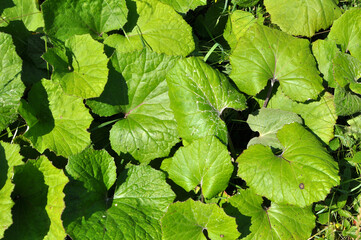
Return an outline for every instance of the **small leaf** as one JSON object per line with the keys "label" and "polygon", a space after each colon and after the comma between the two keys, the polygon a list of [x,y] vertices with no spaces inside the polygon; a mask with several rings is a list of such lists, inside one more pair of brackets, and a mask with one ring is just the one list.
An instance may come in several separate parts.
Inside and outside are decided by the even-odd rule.
{"label": "small leaf", "polygon": [[162,164],[162,169],[166,171],[174,182],[185,189],[186,191],[190,191],[198,185],[200,185],[203,194],[208,200],[220,192],[226,189],[233,170],[231,159],[226,146],[219,141],[216,137],[209,136],[204,138],[196,140],[187,146],[179,149],[172,158],[165,159]]}
{"label": "small leaf", "polygon": [[239,164],[238,175],[245,180],[250,187],[254,188],[255,193],[262,195],[279,204],[290,204],[303,207],[324,199],[329,192],[331,188],[339,184],[338,165],[323,147],[321,143],[309,132],[297,123],[292,123],[285,126],[277,132],[277,137],[283,147],[283,152],[279,155],[274,155],[271,149],[259,144],[251,146],[241,154],[237,160]]}
{"label": "small leaf", "polygon": [[18,115],[18,110],[20,103],[20,98],[22,97],[25,87],[21,80],[22,62],[21,58],[17,54],[11,36],[7,34],[0,32],[0,56],[2,56],[0,60],[0,124],[0,131],[4,130],[4,129],[16,119]]}
{"label": "small leaf", "polygon": [[71,56],[71,60],[68,61],[64,53],[57,49],[49,49],[43,56],[47,62],[54,66],[54,71],[52,75],[52,80],[59,83],[64,90],[65,93],[84,98],[98,97],[103,91],[107,81],[108,73],[107,63],[108,59],[104,53],[103,46],[102,44],[94,40],[88,35],[77,35],[70,38],[65,42],[65,46],[72,52]]}
{"label": "small leaf", "polygon": [[173,109],[175,117],[177,121],[179,134],[183,139],[190,142],[205,136],[214,135],[218,137],[224,143],[228,143],[228,134],[226,126],[221,117],[223,110],[227,108],[232,108],[238,110],[242,110],[246,108],[245,97],[241,94],[233,87],[225,76],[217,70],[212,68],[200,59],[192,57],[192,58],[181,59],[177,62],[175,67],[167,74],[167,81],[169,88],[169,95],[171,102],[171,108]]}
{"label": "small leaf", "polygon": [[12,212],[12,208],[14,204],[12,200],[11,195],[14,189],[14,184],[12,181],[14,174],[14,167],[23,164],[22,160],[22,156],[19,154],[20,148],[17,144],[11,144],[0,141],[0,238],[4,238],[4,233],[9,227],[13,223]]}
{"label": "small leaf", "polygon": [[333,21],[337,19],[341,14],[341,9],[337,5],[337,1],[333,0],[321,0],[323,1],[315,0],[302,1],[286,0],[265,0],[264,4],[267,10],[271,15],[271,21],[279,26],[283,31],[293,35],[299,35],[311,37],[318,31],[322,29],[326,29],[332,25]]}
{"label": "small leaf", "polygon": [[58,154],[66,157],[80,152],[90,144],[90,135],[87,131],[93,119],[85,107],[81,98],[66,95],[59,86],[48,80],[43,80],[34,84],[28,95],[28,102],[23,100],[21,105],[20,112],[22,116],[26,121],[29,127],[24,136],[28,138],[36,149],[41,153],[48,149]]}
{"label": "small leaf", "polygon": [[330,32],[327,39],[334,40],[339,46],[340,44],[341,50],[345,53],[349,53],[356,58],[361,61],[361,30],[360,32],[361,26],[361,8],[355,8],[345,12],[340,18],[336,20],[331,28]]}
{"label": "small leaf", "polygon": [[94,0],[90,1],[86,0],[64,0],[60,1],[56,0],[46,0],[42,6],[42,10],[44,15],[45,27],[46,33],[52,37],[54,37],[64,41],[70,37],[75,35],[90,34],[93,36],[100,36],[104,33],[114,30],[120,29],[127,21],[128,10],[126,6],[126,1],[108,0]]}
{"label": "small leaf", "polygon": [[282,128],[286,124],[288,124],[293,122],[297,122],[301,124],[303,123],[302,119],[295,113],[291,112],[283,111],[284,110],[263,108],[248,116],[247,122],[252,131],[256,131],[259,132],[259,136],[251,139],[247,145],[248,147],[255,144],[261,144],[267,146],[271,146],[275,148],[282,148],[282,146],[279,142],[276,136],[277,131]]}
{"label": "small leaf", "polygon": [[105,116],[120,113],[124,113],[124,118],[115,123],[110,132],[110,141],[113,149],[118,153],[130,153],[136,160],[146,163],[153,159],[168,156],[170,150],[179,140],[176,122],[173,114],[170,108],[170,101],[168,95],[168,87],[165,78],[166,73],[174,66],[175,57],[171,57],[163,54],[158,54],[149,50],[145,49],[142,51],[137,51],[130,53],[123,53],[116,51],[112,58],[112,63],[115,69],[110,76],[108,82],[109,86],[104,90],[107,91],[98,98],[86,102],[95,113]]}
{"label": "small leaf", "polygon": [[272,202],[270,207],[266,208],[262,207],[263,200],[261,196],[256,195],[252,189],[252,188],[245,190],[241,190],[239,194],[231,197],[228,201],[239,210],[241,214],[251,217],[252,224],[250,228],[251,233],[247,237],[242,239],[248,240],[255,239],[276,239],[299,240],[307,239],[311,235],[312,230],[315,226],[315,217],[312,212],[312,207],[310,206],[304,208],[300,208],[295,206],[279,204]]}
{"label": "small leaf", "polygon": [[237,230],[237,226],[234,218],[230,217],[224,213],[224,211],[215,204],[204,204],[200,202],[196,202],[190,199],[184,202],[178,202],[171,204],[168,208],[168,210],[161,221],[163,234],[162,239],[167,240],[192,239],[197,240],[215,239],[220,240],[233,240],[238,238],[240,234]]}
{"label": "small leaf", "polygon": [[66,199],[66,208],[63,214],[64,224],[70,236],[74,239],[94,240],[97,239],[139,239],[152,240],[161,238],[161,232],[160,219],[164,214],[168,205],[174,200],[175,195],[165,181],[165,175],[162,173],[153,169],[149,166],[134,166],[121,172],[117,182],[114,196],[110,195],[109,189],[116,182],[116,168],[113,158],[105,151],[96,151],[92,149],[88,149],[77,155],[70,157],[69,162],[66,168],[71,177],[71,180],[65,189]]}
{"label": "small leaf", "polygon": [[319,93],[323,90],[322,81],[317,70],[315,61],[310,51],[309,41],[302,39],[298,39],[280,31],[256,24],[254,24],[245,34],[240,40],[230,57],[232,68],[232,72],[230,76],[233,79],[240,90],[250,95],[255,95],[266,87],[268,80],[279,81],[282,92],[294,100],[303,102],[310,99],[316,99]]}

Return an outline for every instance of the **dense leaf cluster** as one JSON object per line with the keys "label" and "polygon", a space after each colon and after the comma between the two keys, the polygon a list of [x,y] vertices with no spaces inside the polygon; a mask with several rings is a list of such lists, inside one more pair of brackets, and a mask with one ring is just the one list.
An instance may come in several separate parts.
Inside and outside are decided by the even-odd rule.
{"label": "dense leaf cluster", "polygon": [[[344,9],[342,4],[335,0],[311,0],[307,1],[277,0],[192,1],[180,0],[47,0],[40,4],[35,0],[3,0],[0,10],[0,238],[9,239],[175,239],[305,239],[323,232],[328,238],[336,237],[329,221],[343,221],[342,235],[357,237],[361,223],[361,214],[357,226],[350,226],[358,212],[358,188],[352,179],[361,162],[359,149],[361,118],[361,8]],[[345,147],[349,149],[349,155],[340,152]]]}

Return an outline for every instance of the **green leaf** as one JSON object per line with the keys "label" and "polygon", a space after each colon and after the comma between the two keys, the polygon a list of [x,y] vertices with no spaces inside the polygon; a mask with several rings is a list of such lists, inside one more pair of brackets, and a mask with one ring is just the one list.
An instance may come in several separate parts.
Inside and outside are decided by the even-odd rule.
{"label": "green leaf", "polygon": [[333,66],[334,78],[336,81],[340,86],[340,87],[344,87],[348,86],[353,93],[361,94],[361,83],[358,81],[361,81],[361,61],[355,58],[348,54],[340,53],[338,54],[337,54],[333,60]]}
{"label": "green leaf", "polygon": [[39,152],[44,152],[47,148],[59,155],[66,157],[81,152],[84,148],[90,144],[90,135],[87,129],[90,125],[92,118],[87,109],[84,105],[81,98],[66,95],[58,85],[48,80],[43,80],[35,84],[28,94],[28,102],[22,101],[20,112],[22,116],[26,121],[29,127],[25,135]]}
{"label": "green leaf", "polygon": [[186,13],[190,10],[192,9],[193,10],[199,6],[202,6],[207,4],[207,1],[205,0],[194,0],[190,1],[186,0],[160,0],[160,1],[173,7],[177,12]]}
{"label": "green leaf", "polygon": [[192,143],[185,147],[179,149],[172,158],[165,159],[162,164],[162,169],[166,171],[171,179],[177,184],[182,187],[187,191],[192,191],[198,184],[201,188],[202,194],[205,198],[210,199],[220,192],[225,190],[233,171],[233,166],[226,146],[219,141],[215,136],[208,136],[207,137],[193,141]]}
{"label": "green leaf", "polygon": [[0,27],[5,26],[11,21],[22,21],[26,27],[30,31],[35,31],[44,26],[44,22],[42,13],[39,9],[38,0],[12,0],[14,5],[13,7],[7,8],[1,13],[0,20]]}
{"label": "green leaf", "polygon": [[239,210],[241,214],[251,217],[252,224],[250,228],[251,233],[245,239],[260,239],[269,240],[276,239],[299,240],[307,239],[311,236],[313,228],[315,227],[315,217],[312,212],[312,206],[301,208],[295,206],[279,204],[272,202],[270,207],[266,208],[262,206],[263,201],[262,196],[256,195],[252,189],[252,188],[245,190],[241,190],[240,193],[232,197],[228,201]]}
{"label": "green leaf", "polygon": [[68,39],[65,43],[65,45],[71,53],[71,59],[67,60],[66,54],[59,49],[49,49],[43,56],[47,62],[54,66],[54,71],[52,75],[52,80],[60,84],[65,93],[84,98],[98,97],[103,91],[107,81],[108,73],[107,63],[108,59],[104,52],[102,44],[92,39],[90,35],[77,35]]}
{"label": "green leaf", "polygon": [[344,88],[338,87],[336,88],[335,89],[335,95],[334,99],[336,108],[336,112],[338,116],[346,116],[351,115],[357,113],[361,111],[361,98],[360,96],[349,91]]}
{"label": "green leaf", "polygon": [[149,46],[154,51],[160,53],[164,53],[168,55],[179,55],[186,56],[193,51],[195,47],[192,34],[192,29],[174,9],[170,6],[162,3],[156,0],[139,0],[133,1],[129,0],[129,17],[128,22],[125,28],[127,40],[126,42],[124,38],[123,44],[128,42],[128,45],[142,46]]}
{"label": "green leaf", "polygon": [[132,52],[137,50],[141,50],[147,46],[143,44],[142,41],[130,41],[129,38],[119,34],[113,34],[111,35],[105,39],[104,44],[113,48],[117,50],[118,52],[123,53]]}
{"label": "green leaf", "polygon": [[97,151],[88,149],[77,155],[70,157],[69,162],[66,168],[72,179],[65,189],[66,196],[65,200],[67,206],[63,215],[64,224],[70,236],[74,239],[161,239],[160,219],[166,210],[167,206],[174,200],[175,195],[165,181],[165,174],[155,170],[148,166],[134,166],[121,172],[117,182],[114,196],[111,196],[109,189],[115,183],[116,177],[116,169],[114,161],[110,155],[104,151]]}
{"label": "green leaf", "polygon": [[234,218],[230,217],[224,213],[224,211],[215,204],[205,204],[188,199],[187,201],[174,203],[169,206],[168,210],[162,219],[162,229],[163,233],[162,240],[175,240],[182,239],[203,240],[210,239],[219,240],[233,240],[238,238],[240,234],[237,230],[237,226]]}
{"label": "green leaf", "polygon": [[336,43],[334,41],[325,39],[327,40],[318,40],[312,43],[312,51],[317,61],[319,70],[323,74],[323,78],[328,82],[328,86],[331,87],[336,87],[336,83],[333,77],[333,66],[332,61],[334,58],[340,51],[337,47]]}
{"label": "green leaf", "polygon": [[318,101],[311,101],[304,103],[299,103],[295,102],[288,98],[281,92],[277,92],[275,96],[272,97],[268,104],[268,108],[280,109],[285,111],[294,112],[300,115],[303,119],[306,126],[323,141],[328,144],[330,140],[334,138],[334,128],[337,119],[336,108],[334,101],[335,98],[329,93],[327,91]]}
{"label": "green leaf", "polygon": [[68,181],[62,170],[55,168],[52,164],[46,157],[43,156],[36,160],[30,160],[23,166],[16,168],[14,180],[16,185],[14,191],[15,201],[15,205],[13,209],[14,223],[5,234],[5,239],[64,239],[66,234],[62,224],[61,215],[65,207],[63,190],[65,185]]}
{"label": "green leaf", "polygon": [[331,188],[339,184],[338,165],[322,146],[321,142],[314,136],[297,123],[292,123],[285,126],[277,132],[277,137],[283,147],[283,152],[279,155],[274,155],[271,149],[262,145],[253,145],[243,152],[237,160],[239,164],[238,175],[246,181],[249,186],[253,188],[257,194],[262,195],[279,204],[290,204],[302,207],[307,206],[317,201],[323,200],[329,192]]}
{"label": "green leaf", "polygon": [[261,144],[267,146],[271,146],[275,148],[282,148],[282,146],[278,140],[276,134],[278,130],[282,128],[286,124],[288,124],[293,122],[297,122],[301,124],[303,123],[302,119],[295,113],[276,109],[263,108],[258,110],[254,113],[248,116],[247,122],[252,131],[259,132],[259,136],[251,139],[248,143],[248,147],[255,144]]}
{"label": "green leaf", "polygon": [[346,53],[350,52],[349,53],[356,58],[361,61],[361,30],[360,32],[361,26],[361,8],[357,8],[346,11],[339,19],[337,19],[334,23],[328,36],[328,39],[335,40],[336,44],[340,45],[342,51]]}
{"label": "green leaf", "polygon": [[0,132],[4,129],[16,119],[18,115],[18,111],[20,100],[23,94],[25,87],[21,80],[22,62],[21,58],[17,54],[11,36],[7,34],[0,32],[0,56],[2,56],[0,60],[0,124]]}
{"label": "green leaf", "polygon": [[95,37],[98,37],[107,32],[120,29],[127,21],[128,10],[125,1],[109,0],[94,0],[90,1],[86,0],[65,0],[61,1],[55,0],[47,0],[42,5],[42,9],[44,17],[46,34],[64,41],[70,37],[75,35],[90,34]]}
{"label": "green leaf", "polygon": [[124,113],[124,118],[115,123],[110,133],[110,141],[113,149],[118,153],[130,153],[136,160],[146,163],[155,158],[168,156],[170,150],[179,140],[176,122],[173,114],[170,108],[170,101],[168,95],[168,89],[165,77],[166,73],[173,67],[176,58],[152,52],[149,50],[145,49],[142,51],[138,51],[130,53],[121,53],[117,51],[112,58],[112,63],[119,76],[111,75],[109,81],[104,93],[101,97],[87,102],[94,112],[104,116],[120,113]]}
{"label": "green leaf", "polygon": [[232,0],[233,5],[234,4],[237,4],[239,7],[244,8],[255,6],[259,1],[260,0]]}
{"label": "green leaf", "polygon": [[[361,117],[359,114],[359,116],[352,118],[348,120],[347,121],[348,125],[349,123],[349,127],[347,127],[347,131],[352,134],[356,134],[356,138],[359,139],[361,138]],[[360,159],[360,152],[358,152],[358,159]],[[355,156],[356,158],[356,155]]]}
{"label": "green leaf", "polygon": [[252,13],[244,11],[238,10],[236,10],[229,16],[227,24],[223,34],[224,37],[227,41],[232,50],[236,47],[237,44],[239,39],[244,35],[248,28],[252,26],[257,20],[253,15]]}
{"label": "green leaf", "polygon": [[268,12],[270,13],[272,22],[277,24],[283,31],[292,35],[299,35],[311,37],[318,31],[322,29],[326,29],[332,25],[333,21],[337,19],[341,14],[341,9],[337,5],[337,0],[321,0],[323,1],[315,0],[302,1],[286,0],[265,0],[264,4]]}
{"label": "green leaf", "polygon": [[310,51],[309,41],[302,39],[298,39],[280,31],[256,24],[254,24],[245,34],[240,40],[230,57],[232,68],[232,72],[230,76],[233,79],[240,90],[250,95],[255,95],[265,88],[269,79],[275,81],[279,81],[281,90],[289,97],[294,100],[303,102],[310,99],[316,99],[319,93],[323,90],[322,81],[317,70],[315,61]]}
{"label": "green leaf", "polygon": [[14,173],[14,167],[23,164],[22,160],[22,156],[19,154],[20,148],[17,144],[11,144],[0,141],[0,238],[4,238],[4,233],[9,227],[13,222],[11,210],[14,204],[11,198],[11,195],[14,189],[14,184],[12,180]]}
{"label": "green leaf", "polygon": [[246,108],[245,97],[234,88],[223,74],[209,66],[200,59],[192,57],[193,58],[180,59],[175,66],[167,75],[167,80],[169,88],[169,95],[171,102],[171,108],[173,109],[175,117],[177,121],[179,134],[185,140],[190,142],[205,136],[214,135],[218,137],[224,143],[228,143],[228,134],[226,124],[222,121],[221,116],[224,109],[231,108],[238,110],[242,110]]}

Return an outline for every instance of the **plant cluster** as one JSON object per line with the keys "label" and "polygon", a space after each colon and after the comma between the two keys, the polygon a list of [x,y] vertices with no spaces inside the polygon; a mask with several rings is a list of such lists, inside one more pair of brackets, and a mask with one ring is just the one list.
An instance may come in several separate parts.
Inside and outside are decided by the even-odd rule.
{"label": "plant cluster", "polygon": [[162,239],[166,240],[195,239],[360,239],[361,215],[361,150],[361,3],[357,0],[342,1],[332,0],[216,0],[124,0],[3,0],[0,9],[0,239]]}

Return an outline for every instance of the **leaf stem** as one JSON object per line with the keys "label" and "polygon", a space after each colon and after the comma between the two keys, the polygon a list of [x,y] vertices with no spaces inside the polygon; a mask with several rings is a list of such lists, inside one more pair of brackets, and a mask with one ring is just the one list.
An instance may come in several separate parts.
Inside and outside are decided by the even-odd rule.
{"label": "leaf stem", "polygon": [[266,108],[270,99],[274,84],[276,81],[277,80],[273,77],[271,80],[271,85],[269,89],[268,88],[267,96],[263,105],[264,108]]}

